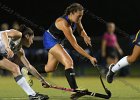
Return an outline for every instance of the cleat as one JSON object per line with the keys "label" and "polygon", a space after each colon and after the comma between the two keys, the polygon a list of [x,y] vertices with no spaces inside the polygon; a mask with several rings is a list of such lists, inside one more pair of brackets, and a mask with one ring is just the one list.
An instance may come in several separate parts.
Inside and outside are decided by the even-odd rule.
{"label": "cleat", "polygon": [[35,96],[31,96],[30,94],[29,99],[30,100],[48,100],[49,99],[48,95],[41,94],[37,93]]}
{"label": "cleat", "polygon": [[111,64],[109,67],[109,70],[106,76],[106,79],[108,83],[112,83],[113,81],[113,80],[115,73],[111,71],[111,70],[114,65],[115,64]]}

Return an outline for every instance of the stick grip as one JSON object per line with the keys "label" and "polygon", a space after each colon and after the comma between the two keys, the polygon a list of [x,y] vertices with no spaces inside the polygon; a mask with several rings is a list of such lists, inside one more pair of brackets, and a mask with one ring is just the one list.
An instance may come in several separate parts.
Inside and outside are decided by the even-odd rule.
{"label": "stick grip", "polygon": [[67,88],[55,86],[50,86],[50,88],[52,88],[65,91],[74,92],[74,89]]}

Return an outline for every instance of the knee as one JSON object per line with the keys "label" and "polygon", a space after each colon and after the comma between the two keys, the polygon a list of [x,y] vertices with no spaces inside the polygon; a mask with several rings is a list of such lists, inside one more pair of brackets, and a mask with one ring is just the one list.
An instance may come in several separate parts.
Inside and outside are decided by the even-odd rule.
{"label": "knee", "polygon": [[128,63],[132,64],[133,63],[138,59],[134,56],[128,56],[127,59],[128,59]]}
{"label": "knee", "polygon": [[45,72],[54,72],[56,69],[53,67],[46,65],[45,66]]}
{"label": "knee", "polygon": [[15,74],[19,74],[20,72],[19,66],[17,65],[15,65],[12,69],[12,73]]}
{"label": "knee", "polygon": [[67,60],[65,60],[65,66],[64,64],[65,68],[66,69],[73,68],[73,60],[71,59]]}

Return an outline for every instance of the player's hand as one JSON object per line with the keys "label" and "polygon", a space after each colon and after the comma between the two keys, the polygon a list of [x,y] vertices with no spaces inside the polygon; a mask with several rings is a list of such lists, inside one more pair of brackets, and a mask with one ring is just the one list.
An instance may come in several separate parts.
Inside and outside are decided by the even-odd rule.
{"label": "player's hand", "polygon": [[87,46],[89,45],[92,46],[91,42],[91,38],[88,36],[84,36],[84,40]]}
{"label": "player's hand", "polygon": [[44,80],[41,81],[43,87],[46,88],[48,88],[52,86],[47,82]]}
{"label": "player's hand", "polygon": [[94,66],[97,62],[96,58],[92,57],[89,58],[91,59],[89,59]]}
{"label": "player's hand", "polygon": [[6,48],[7,56],[7,58],[12,58],[14,55],[13,51],[9,48]]}

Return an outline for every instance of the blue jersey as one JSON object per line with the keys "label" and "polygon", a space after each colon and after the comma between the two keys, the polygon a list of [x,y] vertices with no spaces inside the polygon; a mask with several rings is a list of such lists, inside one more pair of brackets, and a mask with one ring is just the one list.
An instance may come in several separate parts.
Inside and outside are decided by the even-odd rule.
{"label": "blue jersey", "polygon": [[[57,44],[62,42],[65,38],[65,36],[63,32],[63,31],[60,30],[56,27],[55,22],[49,27],[50,28],[46,31],[45,32],[43,36],[43,44],[46,49],[50,49]],[[65,16],[61,16],[60,18],[64,18],[68,23],[71,27],[73,31],[74,32],[76,28],[76,23],[72,23],[69,19],[67,15],[63,15]]]}
{"label": "blue jersey", "polygon": [[[50,29],[48,29],[51,34],[56,38],[60,40],[63,40],[65,37],[63,32],[56,27],[55,22],[48,28]],[[76,28],[76,24],[71,22],[68,17],[69,16],[63,15],[65,16],[61,16],[60,18],[64,18],[68,23],[71,27],[73,31],[74,32]]]}

